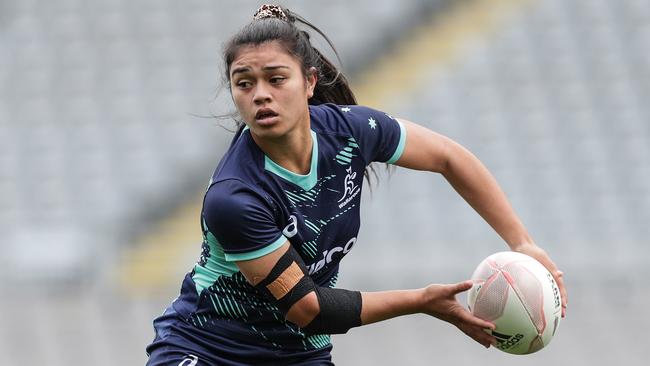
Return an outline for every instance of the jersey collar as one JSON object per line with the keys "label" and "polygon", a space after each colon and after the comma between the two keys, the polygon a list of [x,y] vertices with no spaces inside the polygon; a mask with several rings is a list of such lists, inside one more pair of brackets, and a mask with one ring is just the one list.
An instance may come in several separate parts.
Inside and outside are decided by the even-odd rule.
{"label": "jersey collar", "polygon": [[311,164],[309,173],[305,175],[297,174],[286,169],[276,163],[265,154],[264,153],[265,163],[264,169],[278,176],[283,179],[292,183],[302,188],[303,190],[308,191],[312,189],[317,183],[318,146],[317,135],[313,130],[311,131],[312,143],[312,147]]}

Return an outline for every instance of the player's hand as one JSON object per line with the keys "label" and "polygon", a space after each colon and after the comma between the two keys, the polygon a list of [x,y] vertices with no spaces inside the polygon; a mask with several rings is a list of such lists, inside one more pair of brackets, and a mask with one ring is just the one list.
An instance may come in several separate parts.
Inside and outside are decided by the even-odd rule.
{"label": "player's hand", "polygon": [[465,281],[457,284],[441,285],[430,285],[424,289],[425,303],[423,312],[450,323],[454,325],[470,337],[487,348],[491,345],[496,344],[496,339],[484,330],[489,329],[494,330],[496,325],[476,317],[464,308],[456,299],[456,294],[466,291],[472,287],[472,281]]}
{"label": "player's hand", "polygon": [[552,275],[560,291],[562,306],[562,317],[566,317],[567,302],[567,291],[563,279],[564,273],[558,269],[558,268],[543,249],[536,245],[531,243],[532,244],[524,244],[513,248],[514,251],[528,255],[534,258],[547,268]]}

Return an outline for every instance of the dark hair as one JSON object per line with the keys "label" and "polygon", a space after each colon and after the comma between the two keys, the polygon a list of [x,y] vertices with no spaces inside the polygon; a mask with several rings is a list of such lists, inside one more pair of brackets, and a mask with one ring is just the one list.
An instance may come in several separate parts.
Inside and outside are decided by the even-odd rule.
{"label": "dark hair", "polygon": [[333,44],[325,34],[312,24],[300,16],[287,9],[282,8],[288,19],[287,21],[277,18],[266,18],[252,21],[243,28],[229,40],[224,49],[224,57],[226,76],[226,80],[229,80],[230,66],[241,47],[249,45],[259,45],[267,42],[276,41],[290,54],[299,59],[302,69],[303,75],[307,75],[310,69],[314,67],[318,73],[317,83],[315,88],[313,97],[309,99],[309,104],[315,105],[329,103],[348,105],[357,104],[356,99],[344,75],[318,50],[312,46],[309,33],[296,27],[296,23],[301,23],[314,30],[324,38],[330,46],[340,62],[340,58]]}
{"label": "dark hair", "polygon": [[[345,76],[338,70],[336,66],[311,44],[310,35],[304,30],[299,29],[295,23],[302,24],[312,29],[322,36],[331,48],[340,64],[340,57],[332,42],[321,30],[299,15],[285,8],[280,8],[286,16],[287,20],[274,17],[253,20],[245,26],[226,43],[224,50],[225,75],[229,86],[230,67],[240,49],[245,46],[262,44],[267,42],[276,41],[290,54],[297,58],[300,62],[303,74],[305,77],[313,66],[317,71],[317,82],[313,95],[308,102],[311,106],[326,103],[332,103],[342,105],[356,105],[357,102]],[[373,167],[369,165],[363,174],[370,183],[370,173],[378,177]],[[237,135],[242,132],[243,124],[240,120]]]}

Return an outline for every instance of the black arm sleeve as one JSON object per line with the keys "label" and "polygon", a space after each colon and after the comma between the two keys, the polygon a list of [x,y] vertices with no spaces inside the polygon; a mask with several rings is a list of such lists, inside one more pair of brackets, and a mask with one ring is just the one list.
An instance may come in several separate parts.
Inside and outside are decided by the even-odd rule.
{"label": "black arm sleeve", "polygon": [[361,326],[361,318],[362,298],[359,291],[351,291],[343,289],[339,289],[323,287],[316,287],[316,293],[320,308],[320,313],[302,330],[307,334],[345,334],[350,328]]}

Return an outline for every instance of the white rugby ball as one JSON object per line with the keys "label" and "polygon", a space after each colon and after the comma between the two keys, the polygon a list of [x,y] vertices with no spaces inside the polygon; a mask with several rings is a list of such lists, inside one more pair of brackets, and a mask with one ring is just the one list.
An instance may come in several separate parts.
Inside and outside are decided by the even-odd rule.
{"label": "white rugby ball", "polygon": [[516,252],[500,252],[489,256],[478,265],[472,277],[474,284],[468,293],[468,308],[475,316],[494,323],[497,327],[491,333],[497,340],[496,348],[508,353],[517,354],[527,354],[535,352],[548,345],[558,328],[561,317],[561,299],[559,289],[551,273],[540,263],[532,257]]}

